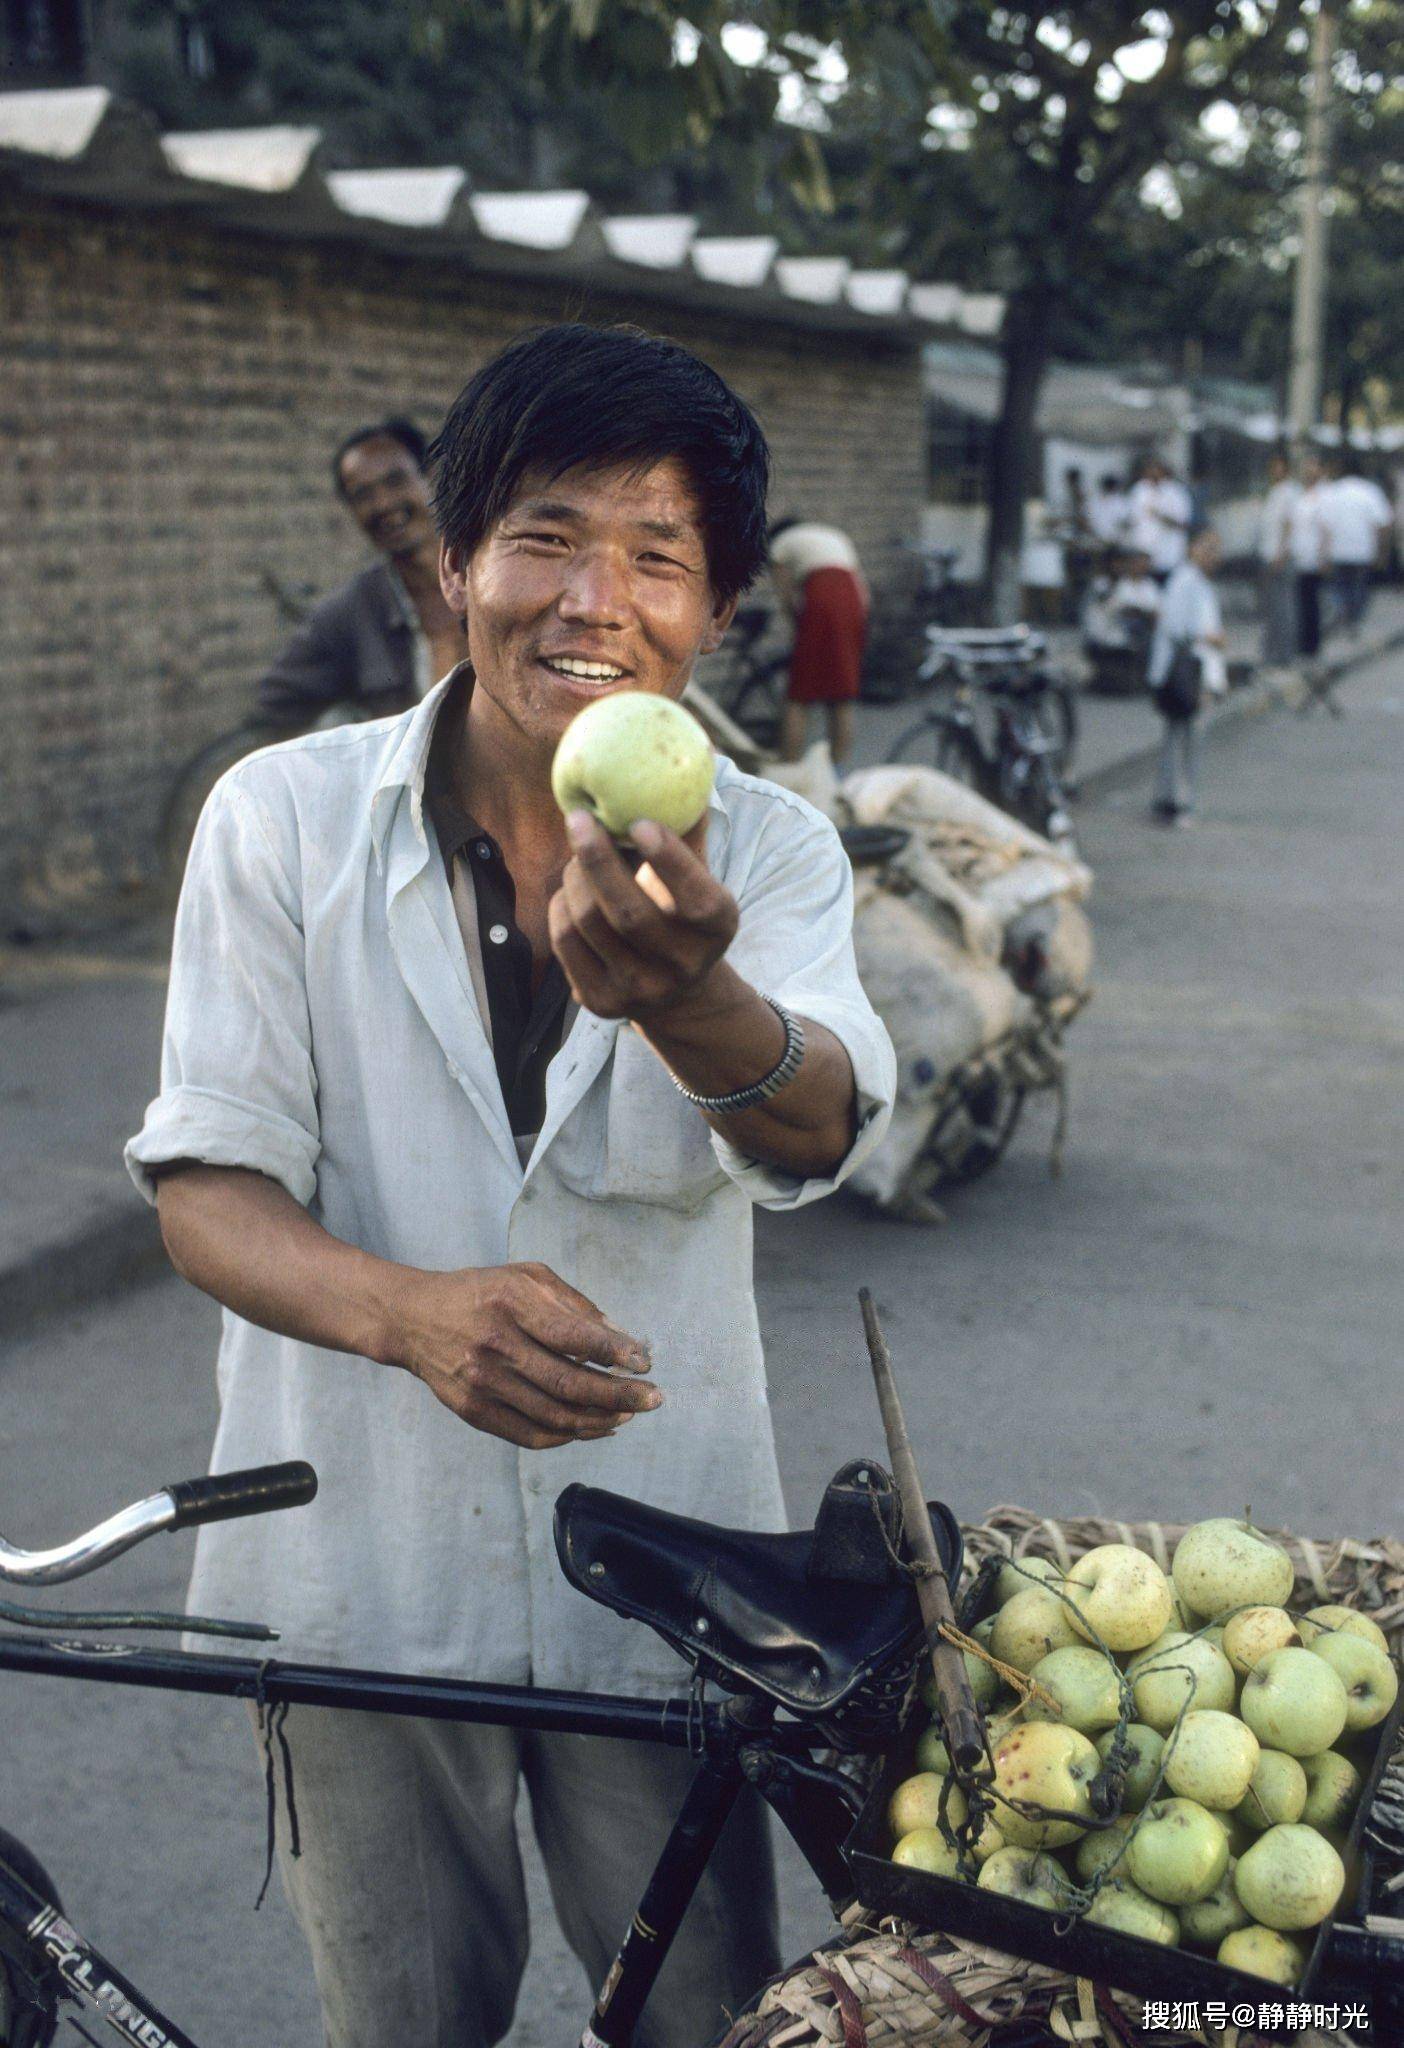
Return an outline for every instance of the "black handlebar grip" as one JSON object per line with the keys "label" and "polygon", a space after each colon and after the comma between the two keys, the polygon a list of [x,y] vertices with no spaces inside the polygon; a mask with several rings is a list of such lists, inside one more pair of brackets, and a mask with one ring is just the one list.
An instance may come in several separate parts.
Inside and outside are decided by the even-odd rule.
{"label": "black handlebar grip", "polygon": [[265,1513],[306,1504],[314,1498],[319,1487],[315,1468],[303,1461],[292,1462],[178,1482],[164,1489],[175,1503],[175,1516],[170,1528],[178,1529],[221,1520]]}

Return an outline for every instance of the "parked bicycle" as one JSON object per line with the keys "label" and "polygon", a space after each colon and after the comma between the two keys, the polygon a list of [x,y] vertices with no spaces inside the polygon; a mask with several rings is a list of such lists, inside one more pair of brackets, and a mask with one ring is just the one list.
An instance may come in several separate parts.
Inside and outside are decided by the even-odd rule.
{"label": "parked bicycle", "polygon": [[[927,652],[919,677],[919,688],[931,698],[921,716],[891,745],[888,761],[926,763],[963,782],[1059,844],[1070,845],[1073,835],[1068,809],[1068,773],[1078,737],[1073,691],[1047,667],[1045,640],[1023,625],[1011,628],[975,629],[927,628]],[[981,717],[982,699],[989,704],[992,720]]]}
{"label": "parked bicycle", "polygon": [[790,661],[789,645],[779,649],[772,643],[766,648],[777,614],[764,604],[740,608],[732,621],[713,672],[706,679],[706,689],[714,701],[761,746],[773,747],[778,739],[782,706],[785,700]]}
{"label": "parked bicycle", "polygon": [[[694,1780],[581,2037],[592,2048],[626,2048],[666,1954],[742,1786],[753,1784],[788,1829],[838,1914],[852,1903],[853,1887],[842,1852],[881,1750],[896,1734],[911,1693],[924,1630],[912,1580],[895,1561],[900,1534],[891,1481],[880,1466],[859,1461],[843,1468],[827,1489],[814,1530],[776,1536],[721,1529],[576,1483],[558,1498],[555,1531],[559,1563],[573,1586],[624,1616],[650,1625],[693,1666],[690,1695],[654,1701],[271,1661],[267,1657],[137,1648],[79,1637],[146,1625],[271,1638],[260,1626],[202,1622],[162,1615],[49,1613],[6,1605],[1,1618],[58,1634],[0,1633],[0,1670],[257,1700],[267,1711],[289,1703],[659,1742],[696,1756]],[[83,2018],[103,2019],[123,2039],[150,2048],[193,2048],[192,2040],[69,1922],[42,1862],[11,1836],[0,1835],[0,2041],[8,2048],[46,2048],[63,2021],[91,2043]],[[295,1464],[171,1485],[63,1545],[33,1553],[0,1541],[0,1579],[28,1586],[57,1584],[90,1573],[158,1531],[298,1506],[316,1494],[311,1467]],[[942,1564],[953,1582],[961,1561],[961,1535],[948,1508],[933,1508]],[[718,2024],[699,2017],[699,2046]]]}

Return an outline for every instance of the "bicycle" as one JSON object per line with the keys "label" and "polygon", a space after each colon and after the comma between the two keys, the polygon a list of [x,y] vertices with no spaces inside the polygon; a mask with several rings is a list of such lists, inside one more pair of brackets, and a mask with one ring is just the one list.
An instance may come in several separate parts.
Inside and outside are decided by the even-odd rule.
{"label": "bicycle", "polygon": [[[1077,719],[1072,690],[1044,666],[1045,641],[1024,626],[1005,629],[927,629],[928,650],[918,681],[934,701],[888,750],[889,762],[924,761],[964,783],[1056,842],[1070,847],[1073,837],[1064,779],[1076,747]],[[992,734],[987,738],[976,710],[980,695],[990,700],[994,715]]]}
{"label": "bicycle", "polygon": [[[722,1529],[575,1483],[557,1499],[557,1559],[576,1589],[660,1633],[694,1668],[687,1696],[653,1700],[287,1663],[267,1658],[83,1641],[83,1635],[147,1626],[274,1641],[261,1625],[158,1615],[53,1613],[4,1605],[0,1619],[61,1635],[0,1633],[0,1670],[255,1700],[264,1711],[305,1704],[666,1743],[697,1756],[697,1772],[581,2037],[582,2048],[626,2048],[667,1951],[742,1785],[753,1784],[788,1830],[839,1915],[855,1897],[843,1852],[881,1753],[896,1734],[912,1697],[925,1632],[912,1581],[897,1560],[901,1533],[892,1481],[879,1465],[860,1460],[843,1467],[827,1489],[813,1530],[779,1536]],[[103,2019],[122,2038],[146,2048],[194,2048],[194,2042],[69,1922],[45,1866],[12,1837],[0,1835],[0,2040],[10,2048],[46,2048],[62,2019],[91,2041],[77,2014]],[[160,1531],[303,1505],[317,1492],[313,1468],[299,1463],[179,1483],[148,1496],[64,1545],[29,1553],[0,1540],[0,1581],[47,1586],[82,1577]],[[951,1510],[937,1504],[931,1509],[943,1571],[954,1582],[963,1550]]]}
{"label": "bicycle", "polygon": [[727,714],[762,746],[773,746],[777,741],[790,664],[790,649],[766,653],[762,650],[776,615],[767,606],[744,606],[737,612],[723,644],[721,672],[706,684],[709,693]]}

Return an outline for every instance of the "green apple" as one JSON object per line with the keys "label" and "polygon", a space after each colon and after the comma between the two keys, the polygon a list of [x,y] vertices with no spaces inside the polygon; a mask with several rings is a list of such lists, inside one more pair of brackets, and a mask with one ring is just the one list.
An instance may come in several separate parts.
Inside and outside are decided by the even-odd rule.
{"label": "green apple", "polygon": [[1346,1731],[1352,1735],[1374,1727],[1388,1715],[1399,1690],[1398,1674],[1391,1657],[1372,1642],[1357,1635],[1341,1631],[1324,1631],[1311,1643],[1309,1652],[1330,1666],[1343,1683],[1347,1696]]}
{"label": "green apple", "polygon": [[1165,1782],[1172,1793],[1213,1809],[1227,1811],[1236,1807],[1247,1791],[1261,1752],[1257,1737],[1235,1716],[1219,1709],[1189,1711],[1169,1737],[1165,1761]]}
{"label": "green apple", "polygon": [[1139,1720],[1164,1734],[1185,1708],[1232,1711],[1237,1689],[1233,1670],[1222,1650],[1198,1636],[1171,1629],[1131,1661],[1127,1668]]}
{"label": "green apple", "polygon": [[932,1773],[944,1776],[951,1772],[951,1759],[939,1725],[934,1722],[919,1737],[915,1749],[914,1760],[917,1774]]}
{"label": "green apple", "polygon": [[1037,1587],[1062,1586],[1064,1576],[1060,1567],[1050,1560],[1035,1556],[1024,1556],[1008,1560],[1001,1568],[995,1583],[994,1595],[997,1606],[1002,1607],[1019,1592]]}
{"label": "green apple", "polygon": [[964,1793],[956,1782],[932,1771],[921,1771],[901,1782],[890,1797],[887,1818],[893,1837],[899,1838],[914,1830],[939,1828],[942,1816],[942,1797],[949,1785],[944,1817],[952,1831],[963,1824],[967,1815],[967,1801]]}
{"label": "green apple", "polygon": [[1295,1575],[1290,1557],[1278,1544],[1246,1522],[1216,1517],[1188,1528],[1176,1547],[1172,1567],[1175,1590],[1193,1614],[1206,1619],[1223,1615],[1229,1610],[1250,1605],[1280,1606],[1291,1598]]}
{"label": "green apple", "polygon": [[[1133,1722],[1126,1728],[1125,1737],[1132,1756],[1126,1765],[1121,1809],[1128,1813],[1140,1812],[1155,1791],[1165,1744],[1165,1736],[1143,1723]],[[1105,1765],[1108,1760],[1117,1734],[1113,1727],[1097,1738],[1097,1747]]]}
{"label": "green apple", "polygon": [[1307,1773],[1298,1759],[1281,1751],[1265,1748],[1261,1751],[1248,1788],[1235,1810],[1235,1817],[1256,1834],[1274,1825],[1294,1822],[1302,1818],[1308,1790]]}
{"label": "green apple", "polygon": [[1283,1608],[1256,1606],[1243,1609],[1231,1616],[1224,1626],[1222,1647],[1236,1673],[1243,1678],[1271,1650],[1291,1646],[1302,1646],[1303,1639],[1294,1620]]}
{"label": "green apple", "polygon": [[1270,1652],[1245,1678],[1238,1710],[1262,1745],[1300,1757],[1316,1754],[1331,1747],[1346,1727],[1349,1703],[1345,1684],[1328,1662],[1311,1650],[1288,1647]]}
{"label": "green apple", "polygon": [[1305,1824],[1323,1831],[1344,1829],[1353,1815],[1363,1787],[1362,1777],[1353,1764],[1337,1752],[1329,1751],[1304,1758],[1302,1763],[1307,1789],[1304,1803],[1298,1818]]}
{"label": "green apple", "polygon": [[1235,1862],[1231,1860],[1227,1871],[1216,1887],[1201,1900],[1188,1902],[1178,1910],[1183,1940],[1195,1946],[1215,1950],[1228,1934],[1249,1924],[1249,1916],[1238,1899],[1234,1884]]}
{"label": "green apple", "polygon": [[1250,1925],[1227,1935],[1218,1949],[1217,1960],[1227,1967],[1266,1979],[1280,1986],[1289,1987],[1298,1983],[1305,1968],[1306,1958],[1301,1947],[1284,1934],[1259,1925]]}
{"label": "green apple", "polygon": [[[1077,1730],[1050,1721],[1020,1725],[1005,1737],[995,1752],[993,1790],[995,1819],[1010,1846],[1033,1849],[1058,1846],[1074,1840],[1083,1832],[1080,1819],[1093,1819],[1089,1788],[1101,1765],[1092,1742]],[[1057,1810],[1060,1817],[1045,1819],[1018,1811],[1009,1801],[1014,1800]]]}
{"label": "green apple", "polygon": [[1081,1644],[1054,1650],[1036,1663],[1029,1674],[1031,1682],[1046,1692],[1054,1703],[1051,1707],[1032,1693],[1025,1708],[1029,1721],[1059,1721],[1090,1736],[1114,1725],[1119,1717],[1121,1675],[1113,1661],[1099,1650]]}
{"label": "green apple", "polygon": [[977,1882],[981,1888],[1049,1910],[1058,1910],[1067,1902],[1068,1878],[1058,1863],[1047,1854],[1004,1846],[981,1866]]}
{"label": "green apple", "polygon": [[584,808],[616,839],[624,839],[639,820],[652,820],[682,834],[690,830],[704,814],[714,779],[714,755],[702,727],[679,703],[651,692],[627,689],[611,692],[588,705],[570,722],[557,747],[551,771],[552,791],[562,813]]}
{"label": "green apple", "polygon": [[1217,1886],[1229,1867],[1230,1853],[1228,1834],[1216,1816],[1192,1800],[1178,1797],[1154,1801],[1145,1811],[1132,1838],[1126,1859],[1132,1880],[1155,1899],[1172,1906],[1204,1898]]}
{"label": "green apple", "polygon": [[1179,1938],[1179,1924],[1175,1913],[1164,1904],[1155,1900],[1128,1878],[1115,1875],[1104,1883],[1085,1915],[1087,1920],[1122,1933],[1167,1946],[1177,1946]]}
{"label": "green apple", "polygon": [[1124,1853],[1128,1837],[1136,1819],[1135,1814],[1123,1814],[1108,1826],[1091,1830],[1076,1846],[1074,1861],[1076,1872],[1086,1882],[1102,1870],[1114,1865],[1124,1868]]}
{"label": "green apple", "polygon": [[1252,1918],[1268,1928],[1289,1931],[1315,1927],[1334,1910],[1345,1884],[1345,1868],[1335,1848],[1311,1826],[1299,1824],[1281,1824],[1271,1828],[1240,1857],[1234,1878],[1240,1900]]}
{"label": "green apple", "polygon": [[1040,1659],[1057,1648],[1080,1645],[1083,1640],[1072,1625],[1069,1612],[1060,1597],[1036,1585],[1014,1595],[996,1616],[989,1646],[995,1657],[1026,1675]]}
{"label": "green apple", "polygon": [[935,1827],[919,1827],[903,1835],[893,1849],[891,1858],[893,1862],[952,1879],[959,1879],[960,1875],[957,1853]]}
{"label": "green apple", "polygon": [[1339,1605],[1324,1605],[1312,1609],[1297,1621],[1303,1642],[1308,1648],[1323,1631],[1336,1631],[1358,1636],[1370,1642],[1388,1655],[1390,1651],[1389,1641],[1384,1632],[1371,1618],[1358,1610]]}
{"label": "green apple", "polygon": [[1164,1632],[1172,1620],[1173,1596],[1169,1582],[1155,1560],[1126,1544],[1100,1545],[1075,1560],[1063,1590],[1074,1606],[1073,1625],[1090,1642],[1099,1642],[1114,1653],[1146,1648]]}
{"label": "green apple", "polygon": [[[989,1662],[970,1651],[964,1651],[963,1656],[965,1671],[976,1705],[982,1709],[992,1703],[999,1692],[1001,1683],[998,1673]],[[934,1675],[924,1657],[918,1683],[919,1696],[933,1714],[940,1710]],[[970,1632],[973,1639],[988,1647],[994,1623],[992,1617],[980,1623]]]}

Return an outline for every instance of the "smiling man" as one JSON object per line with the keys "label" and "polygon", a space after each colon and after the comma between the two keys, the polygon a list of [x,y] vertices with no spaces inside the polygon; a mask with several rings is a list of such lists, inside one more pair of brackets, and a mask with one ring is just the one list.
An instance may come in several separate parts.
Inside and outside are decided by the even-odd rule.
{"label": "smiling man", "polygon": [[[722,761],[707,816],[688,839],[643,822],[628,860],[584,813],[563,820],[549,792],[553,750],[580,707],[615,689],[679,696],[764,561],[767,448],[752,415],[712,371],[680,347],[634,330],[563,326],[523,338],[476,375],[450,411],[436,449],[443,595],[466,622],[469,658],[404,718],[314,735],[250,757],[216,787],[196,837],[178,919],[161,1091],[127,1154],[181,1273],[224,1303],[218,1468],[304,1455],[321,1473],[319,1501],[301,1516],[220,1524],[201,1532],[191,1605],[274,1621],[292,1653],[488,1680],[659,1695],[681,1689],[687,1670],[658,1639],[571,1592],[554,1564],[551,1503],[576,1478],[736,1527],[784,1525],[751,1276],[751,1205],[787,1209],[830,1192],[881,1136],[894,1087],[892,1048],[855,979],[849,867],[831,826],[797,798]],[[523,1779],[563,1929],[596,1985],[611,1959],[691,1774],[686,1757],[647,1745],[301,1710],[288,1719],[302,1847],[282,1872],[311,1947],[333,2048],[476,2048],[506,2033],[526,1953],[526,1916],[512,1811]],[[658,1985],[639,2038],[654,2048],[694,2043],[774,1965],[774,1896],[763,1816],[739,1806]]]}

